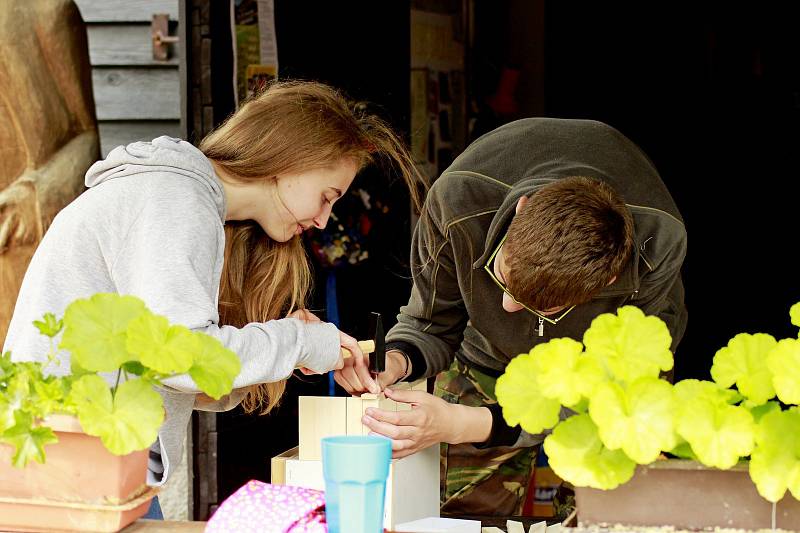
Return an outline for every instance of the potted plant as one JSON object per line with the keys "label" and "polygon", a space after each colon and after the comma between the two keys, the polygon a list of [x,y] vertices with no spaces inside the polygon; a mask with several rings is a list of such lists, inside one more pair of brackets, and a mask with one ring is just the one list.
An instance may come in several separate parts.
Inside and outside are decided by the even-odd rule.
{"label": "potted plant", "polygon": [[[551,431],[543,443],[552,468],[560,477],[575,486],[579,524],[671,525],[689,529],[728,527],[752,529],[769,527],[800,528],[800,435],[800,340],[793,338],[779,340],[767,334],[739,334],[715,354],[710,381],[687,379],[673,385],[658,376],[672,368],[671,338],[665,324],[658,317],[646,316],[637,307],[625,306],[616,313],[599,315],[580,341],[565,338],[553,339],[513,359],[497,382],[496,393],[506,421],[533,434]],[[790,308],[791,323],[800,327],[800,303]]]}
{"label": "potted plant", "polygon": [[[75,529],[81,531],[116,531],[144,514],[155,491],[145,486],[148,449],[155,440],[165,415],[162,399],[156,390],[168,378],[187,373],[204,393],[216,399],[228,394],[241,367],[238,357],[214,338],[178,325],[170,325],[166,318],[150,312],[139,298],[114,294],[98,294],[69,304],[61,321],[49,313],[33,324],[50,339],[50,352],[38,362],[13,361],[10,352],[0,356],[0,530]],[[51,370],[60,368],[60,349],[70,352],[70,372],[66,375],[51,375]]]}

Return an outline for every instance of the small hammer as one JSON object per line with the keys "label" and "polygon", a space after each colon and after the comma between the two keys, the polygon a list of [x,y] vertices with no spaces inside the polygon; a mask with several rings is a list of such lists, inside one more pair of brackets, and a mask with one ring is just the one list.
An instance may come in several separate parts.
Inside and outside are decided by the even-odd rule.
{"label": "small hammer", "polygon": [[[359,348],[366,354],[370,355],[370,370],[375,373],[385,372],[386,366],[385,335],[382,323],[382,319],[379,313],[373,312],[371,315],[374,321],[373,330],[373,340],[368,340],[358,341]],[[352,356],[349,350],[341,348],[342,358],[348,358]]]}

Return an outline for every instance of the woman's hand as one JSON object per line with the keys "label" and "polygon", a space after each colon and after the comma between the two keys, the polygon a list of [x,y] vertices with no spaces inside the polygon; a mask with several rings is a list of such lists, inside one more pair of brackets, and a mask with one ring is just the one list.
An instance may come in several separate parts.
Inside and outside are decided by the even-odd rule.
{"label": "woman's hand", "polygon": [[379,385],[373,378],[369,369],[369,361],[368,354],[363,354],[355,338],[340,332],[341,346],[351,352],[351,357],[343,359],[343,364],[335,371],[334,376],[335,381],[341,385],[349,394],[355,395],[359,395],[364,392],[369,392],[375,394],[380,393],[381,389]]}
{"label": "woman's hand", "polygon": [[295,318],[307,323],[320,322],[322,320],[307,309],[299,309],[287,315],[287,318]]}
{"label": "woman's hand", "polygon": [[[307,323],[321,322],[321,319],[306,309],[299,309],[287,315],[287,318],[295,318]],[[335,368],[333,369],[337,370],[343,368],[344,364],[344,360],[340,352]],[[305,367],[300,367],[299,370],[306,375],[314,375],[319,373]],[[348,339],[355,341],[350,337],[340,331],[340,345],[345,346],[344,342]],[[361,353],[356,342],[356,349]]]}
{"label": "woman's hand", "polygon": [[490,437],[492,422],[492,416],[487,408],[462,406],[457,404],[451,404],[440,398],[423,391],[385,389],[385,393],[387,397],[398,402],[410,404],[413,409],[401,411],[389,411],[371,408],[367,409],[362,421],[372,432],[392,439],[393,458],[405,457],[438,443],[444,442],[454,444],[465,442],[482,442]]}
{"label": "woman's hand", "polygon": [[[334,378],[345,391],[352,395],[358,396],[365,392],[369,392],[375,394],[389,386],[394,384],[411,370],[406,368],[406,360],[400,351],[391,350],[386,353],[386,369],[375,377],[374,379],[370,373],[370,378],[373,382],[377,381],[377,392],[364,384],[355,368],[357,362],[351,358],[344,359],[344,365],[343,369],[335,371]],[[368,358],[366,358],[366,363],[368,366]]]}

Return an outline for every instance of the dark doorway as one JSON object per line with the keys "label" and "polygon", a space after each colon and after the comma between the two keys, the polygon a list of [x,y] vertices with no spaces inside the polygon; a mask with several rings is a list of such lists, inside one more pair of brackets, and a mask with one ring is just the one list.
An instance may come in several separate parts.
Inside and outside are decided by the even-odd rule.
{"label": "dark doorway", "polygon": [[792,218],[800,193],[798,174],[800,130],[800,36],[793,26],[799,12],[795,3],[694,4],[646,3],[547,2],[546,23],[546,112],[549,116],[591,118],[608,122],[635,141],[651,156],[684,215],[690,244],[683,272],[690,318],[687,332],[676,358],[677,377],[707,377],[714,353],[738,332],[764,332],[782,336],[796,335],[787,315],[790,305],[800,300],[800,284],[792,258]]}

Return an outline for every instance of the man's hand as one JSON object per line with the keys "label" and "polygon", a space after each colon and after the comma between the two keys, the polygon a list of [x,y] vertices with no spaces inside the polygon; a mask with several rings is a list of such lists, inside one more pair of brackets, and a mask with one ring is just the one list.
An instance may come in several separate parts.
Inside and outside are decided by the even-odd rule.
{"label": "man's hand", "polygon": [[488,408],[463,406],[456,404],[451,404],[442,399],[425,392],[419,391],[386,389],[384,392],[387,397],[398,402],[411,404],[411,411],[387,411],[373,408],[367,409],[362,421],[372,432],[392,439],[393,458],[401,458],[442,442],[453,444],[465,442],[482,442],[489,438],[493,421]]}
{"label": "man's hand", "polygon": [[[400,351],[391,350],[386,353],[386,367],[385,371],[377,375],[377,380],[372,378],[368,368],[369,360],[366,354],[362,362],[367,369],[366,376],[368,380],[364,382],[364,373],[359,371],[358,361],[353,357],[345,359],[343,369],[335,371],[334,380],[351,395],[358,396],[366,392],[377,394],[403,377],[406,371],[405,358]],[[373,388],[370,383],[375,384]]]}

